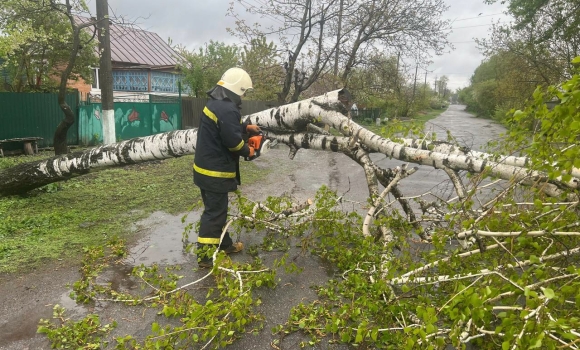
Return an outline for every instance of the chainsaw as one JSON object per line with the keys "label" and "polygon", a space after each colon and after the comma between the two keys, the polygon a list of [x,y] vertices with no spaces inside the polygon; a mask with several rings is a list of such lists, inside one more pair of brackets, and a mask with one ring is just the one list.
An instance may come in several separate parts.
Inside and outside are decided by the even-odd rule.
{"label": "chainsaw", "polygon": [[251,157],[244,157],[245,161],[250,161],[257,158],[268,151],[270,147],[271,142],[261,130],[259,133],[249,137],[248,141],[248,145],[254,149],[254,155]]}

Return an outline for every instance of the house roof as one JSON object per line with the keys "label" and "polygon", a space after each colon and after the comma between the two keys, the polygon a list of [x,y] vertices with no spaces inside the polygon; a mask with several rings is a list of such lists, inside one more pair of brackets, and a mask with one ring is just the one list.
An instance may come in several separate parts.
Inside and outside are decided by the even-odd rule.
{"label": "house roof", "polygon": [[[140,29],[116,24],[110,24],[110,39],[111,57],[113,62],[124,63],[149,66],[154,67],[164,67],[177,65],[180,56],[174,51],[168,43],[161,39],[158,34]],[[82,23],[91,20],[83,17],[77,17]]]}

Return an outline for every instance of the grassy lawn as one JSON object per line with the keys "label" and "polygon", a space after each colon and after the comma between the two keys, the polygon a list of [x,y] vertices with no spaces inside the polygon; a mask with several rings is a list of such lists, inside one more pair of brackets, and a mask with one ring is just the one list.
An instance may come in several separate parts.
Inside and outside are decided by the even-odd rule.
{"label": "grassy lawn", "polygon": [[[115,237],[125,238],[129,243],[135,235],[133,224],[158,210],[174,214],[187,212],[199,200],[199,189],[193,184],[192,175],[193,155],[183,157],[94,171],[88,174],[65,181],[51,184],[22,196],[0,197],[0,273],[23,271],[57,259],[67,262],[77,262],[84,247],[100,245]],[[0,158],[0,170],[23,162],[52,157],[52,153],[45,153],[38,156],[25,156]],[[257,180],[258,174],[253,163],[241,161],[241,169],[244,183],[251,183]]]}

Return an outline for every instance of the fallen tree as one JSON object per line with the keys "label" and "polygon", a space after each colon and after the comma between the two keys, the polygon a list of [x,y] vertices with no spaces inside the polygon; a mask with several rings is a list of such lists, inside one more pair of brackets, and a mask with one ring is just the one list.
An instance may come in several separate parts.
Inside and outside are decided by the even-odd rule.
{"label": "fallen tree", "polygon": [[[459,148],[439,146],[431,149],[424,149],[429,146],[424,142],[417,143],[406,139],[404,143],[397,143],[379,136],[352,121],[347,115],[351,104],[350,95],[346,90],[335,90],[324,95],[247,116],[248,120],[268,130],[270,137],[286,144],[291,148],[291,157],[300,148],[307,148],[338,152],[349,153],[361,148],[367,152],[377,152],[402,161],[431,166],[438,169],[449,169],[453,171],[466,171],[472,173],[481,173],[487,170],[492,176],[503,179],[519,181],[527,185],[541,185],[542,190],[554,197],[563,193],[561,188],[576,189],[580,188],[580,181],[575,177],[567,181],[549,179],[546,174],[525,168],[526,162],[513,157],[494,157],[481,153],[458,152]],[[19,194],[50,183],[64,180],[72,176],[84,174],[93,169],[97,168],[129,164],[180,156],[195,153],[196,129],[169,132],[146,137],[137,138],[45,160],[23,164],[0,172],[0,195]],[[313,124],[328,125],[341,133],[343,137],[304,132]]]}

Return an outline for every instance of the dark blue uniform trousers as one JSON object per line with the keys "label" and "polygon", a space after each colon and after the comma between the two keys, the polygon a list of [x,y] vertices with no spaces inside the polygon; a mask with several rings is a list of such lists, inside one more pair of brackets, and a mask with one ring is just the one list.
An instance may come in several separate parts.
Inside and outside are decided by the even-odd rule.
{"label": "dark blue uniform trousers", "polygon": [[[200,226],[198,236],[198,246],[202,244],[208,244],[217,245],[220,241],[220,237],[227,220],[228,200],[228,193],[221,193],[213,192],[201,189],[201,194],[204,206],[204,210],[200,219]],[[219,249],[225,249],[231,246],[233,242],[228,232],[226,232]]]}

